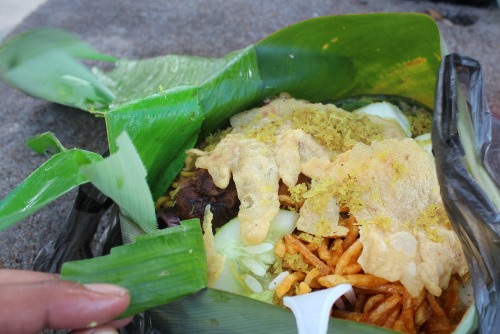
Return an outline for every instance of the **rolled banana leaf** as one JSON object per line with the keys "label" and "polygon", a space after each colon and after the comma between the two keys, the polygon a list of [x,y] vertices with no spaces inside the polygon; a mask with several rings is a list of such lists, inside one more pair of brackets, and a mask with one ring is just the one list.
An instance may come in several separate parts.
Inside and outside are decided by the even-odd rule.
{"label": "rolled banana leaf", "polygon": [[[439,32],[433,20],[424,14],[374,14],[321,17],[301,22],[278,31],[257,43],[218,59],[171,55],[143,60],[117,60],[115,70],[107,72],[94,69],[92,73],[79,74],[72,72],[70,81],[79,83],[80,89],[66,89],[62,97],[39,87],[24,88],[20,81],[29,80],[31,66],[41,66],[37,61],[72,62],[82,54],[72,52],[74,39],[53,58],[48,50],[42,49],[40,59],[34,55],[27,61],[13,62],[26,42],[22,38],[8,42],[0,48],[0,69],[3,79],[32,95],[104,115],[108,134],[110,158],[87,162],[76,170],[65,172],[68,162],[56,164],[57,153],[45,165],[64,175],[78,175],[74,179],[49,179],[42,173],[35,173],[27,179],[33,188],[19,187],[0,203],[0,228],[5,228],[26,216],[26,203],[30,203],[30,213],[72,188],[90,180],[102,191],[121,204],[123,238],[134,243],[118,247],[108,256],[63,265],[62,278],[83,282],[99,281],[121,284],[133,292],[131,305],[124,315],[151,309],[155,324],[166,331],[193,333],[211,330],[236,332],[251,328],[255,333],[294,328],[290,313],[280,308],[204,287],[206,283],[206,269],[200,261],[204,257],[201,233],[191,224],[171,232],[156,231],[149,220],[153,209],[151,203],[163,194],[182,168],[186,149],[193,147],[199,139],[225,125],[233,114],[259,104],[264,98],[286,91],[295,97],[317,102],[337,100],[359,95],[381,94],[408,97],[428,107],[433,108],[437,76],[442,53]],[[124,147],[133,155],[137,153],[147,174],[129,175],[114,171],[114,163],[105,168],[95,167],[120,154]],[[339,333],[350,332],[379,333],[381,329],[333,319],[330,324]],[[133,178],[138,185],[147,182],[151,193],[124,191],[123,182]],[[142,275],[141,258],[153,262],[156,257],[159,264]],[[187,233],[181,253],[175,254],[176,241],[183,233]],[[67,86],[65,74],[44,72],[40,75],[53,76]],[[131,140],[130,145],[120,143],[123,133]],[[43,188],[48,183],[58,183],[58,188]],[[47,198],[41,202],[36,195],[44,193]],[[109,177],[116,185],[104,184]],[[264,320],[258,323],[249,314]],[[101,57],[100,53],[92,51],[93,57]],[[187,273],[183,265],[187,260],[189,264]],[[137,207],[138,202],[147,203],[144,207]],[[29,32],[23,38],[33,38]],[[57,34],[47,38],[62,38]]]}

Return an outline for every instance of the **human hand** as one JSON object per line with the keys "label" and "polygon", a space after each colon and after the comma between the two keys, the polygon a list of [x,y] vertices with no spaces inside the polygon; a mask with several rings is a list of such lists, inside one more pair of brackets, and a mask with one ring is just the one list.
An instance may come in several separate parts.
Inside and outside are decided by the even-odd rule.
{"label": "human hand", "polygon": [[92,284],[84,285],[58,279],[58,275],[38,272],[20,270],[0,269],[0,333],[31,334],[39,332],[46,328],[57,329],[74,329],[73,334],[105,334],[116,333],[115,328],[120,328],[127,324],[132,318],[113,320],[128,308],[130,296],[127,290],[117,286],[108,284]]}

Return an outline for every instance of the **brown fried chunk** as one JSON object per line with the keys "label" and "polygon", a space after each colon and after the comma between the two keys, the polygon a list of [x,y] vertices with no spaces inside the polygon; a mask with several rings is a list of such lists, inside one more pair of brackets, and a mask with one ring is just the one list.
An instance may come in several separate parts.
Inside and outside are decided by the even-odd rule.
{"label": "brown fried chunk", "polygon": [[214,228],[220,227],[238,215],[240,202],[238,198],[234,182],[231,180],[227,188],[223,189],[218,188],[214,183],[212,178],[206,169],[197,169],[196,174],[179,182],[178,191],[175,196],[175,208],[181,220],[199,218],[202,222],[204,214],[205,207],[210,204],[213,215],[213,219],[212,223]]}

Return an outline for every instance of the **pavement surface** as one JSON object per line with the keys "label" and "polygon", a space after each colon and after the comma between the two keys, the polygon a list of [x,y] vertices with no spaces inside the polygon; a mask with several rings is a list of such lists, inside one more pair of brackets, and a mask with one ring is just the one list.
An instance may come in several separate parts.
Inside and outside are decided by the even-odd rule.
{"label": "pavement surface", "polygon": [[[411,12],[432,13],[439,19],[438,24],[449,52],[460,52],[479,60],[484,68],[486,80],[486,93],[491,109],[500,116],[500,10],[494,6],[480,8],[423,1],[403,1],[355,0],[351,1],[319,0],[304,1],[298,0],[255,1],[239,0],[196,0],[170,1],[150,0],[146,2],[127,0],[48,0],[16,26],[6,37],[34,28],[49,27],[64,29],[79,36],[100,51],[120,57],[143,58],[166,54],[186,54],[217,57],[256,42],[271,33],[298,21],[318,16],[346,13],[395,12]],[[106,149],[106,134],[103,121],[83,112],[29,97],[0,82],[0,198],[4,197],[18,184],[47,159],[37,155],[24,144],[28,137],[47,131],[53,131],[66,147],[76,147],[103,153]],[[71,208],[75,192],[70,192],[55,202],[11,228],[0,233],[0,267],[30,269],[38,251],[46,244],[55,239]]]}

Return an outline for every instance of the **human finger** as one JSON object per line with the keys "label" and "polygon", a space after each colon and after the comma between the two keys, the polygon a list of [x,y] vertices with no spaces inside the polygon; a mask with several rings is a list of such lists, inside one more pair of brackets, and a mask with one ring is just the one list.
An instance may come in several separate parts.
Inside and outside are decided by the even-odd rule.
{"label": "human finger", "polygon": [[40,272],[23,270],[9,269],[0,269],[0,285],[5,284],[10,284],[14,283],[18,284],[25,283],[30,283],[46,281],[51,280],[57,280],[59,276],[56,274]]}
{"label": "human finger", "polygon": [[130,297],[127,290],[117,286],[108,284],[95,284],[83,285],[72,282],[51,279],[50,280],[31,283],[11,284],[0,284],[0,305],[10,305],[0,312],[0,327],[3,333],[34,333],[45,328],[62,329],[60,328],[79,329],[95,327],[101,324],[107,324],[125,311],[130,301]]}

